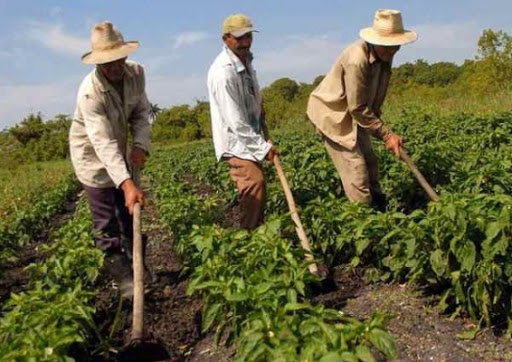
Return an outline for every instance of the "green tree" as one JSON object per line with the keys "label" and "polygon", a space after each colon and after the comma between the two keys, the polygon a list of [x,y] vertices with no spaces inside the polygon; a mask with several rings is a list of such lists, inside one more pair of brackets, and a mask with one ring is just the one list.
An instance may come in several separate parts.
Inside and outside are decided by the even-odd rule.
{"label": "green tree", "polygon": [[263,102],[266,114],[266,120],[269,128],[273,128],[280,123],[284,116],[286,118],[286,113],[291,103],[295,97],[299,89],[299,85],[294,81],[288,78],[280,78],[262,90],[262,94]]}
{"label": "green tree", "polygon": [[478,42],[478,52],[482,61],[487,62],[490,66],[491,73],[494,81],[502,82],[511,79],[512,75],[512,36],[503,31],[494,31],[490,29],[483,30],[483,32]]}
{"label": "green tree", "polygon": [[15,126],[9,130],[10,134],[14,136],[21,144],[26,145],[32,140],[36,140],[41,137],[45,130],[45,126],[41,116],[41,112],[36,114],[31,114],[27,117],[19,124]]}

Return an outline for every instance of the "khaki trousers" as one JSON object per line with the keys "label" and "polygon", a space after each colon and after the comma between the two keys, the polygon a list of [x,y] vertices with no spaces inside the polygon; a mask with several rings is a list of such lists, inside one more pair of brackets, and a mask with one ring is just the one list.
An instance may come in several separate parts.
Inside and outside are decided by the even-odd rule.
{"label": "khaki trousers", "polygon": [[252,229],[260,225],[263,221],[266,198],[266,183],[262,167],[259,163],[234,157],[226,158],[226,160],[230,168],[231,178],[237,188],[240,198],[240,227],[246,229]]}
{"label": "khaki trousers", "polygon": [[380,197],[384,197],[381,190],[378,179],[378,161],[371,145],[371,141],[367,131],[359,127],[355,150],[349,150],[345,148],[323,135],[323,141],[328,153],[332,160],[341,179],[346,196],[352,202],[359,202],[368,204],[372,203],[372,194],[375,198]]}

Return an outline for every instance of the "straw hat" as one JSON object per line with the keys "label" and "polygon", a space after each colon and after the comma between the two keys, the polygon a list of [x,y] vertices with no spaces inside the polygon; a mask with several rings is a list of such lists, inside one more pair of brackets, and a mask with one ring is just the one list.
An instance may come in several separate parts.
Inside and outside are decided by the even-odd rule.
{"label": "straw hat", "polygon": [[397,10],[384,9],[376,11],[372,27],[362,29],[359,34],[361,38],[371,44],[387,46],[393,46],[402,45],[413,42],[417,39],[417,35],[414,31],[404,30],[401,13]]}
{"label": "straw hat", "polygon": [[97,24],[92,28],[91,35],[91,47],[92,51],[88,52],[82,56],[82,61],[87,64],[101,64],[111,62],[123,58],[132,53],[139,47],[139,41],[129,41],[125,42],[120,32],[108,21],[105,21]]}
{"label": "straw hat", "polygon": [[242,14],[234,14],[227,17],[224,21],[222,25],[222,35],[229,34],[233,35],[235,37],[240,37],[250,32],[257,32],[257,30],[253,28],[252,22],[246,15]]}

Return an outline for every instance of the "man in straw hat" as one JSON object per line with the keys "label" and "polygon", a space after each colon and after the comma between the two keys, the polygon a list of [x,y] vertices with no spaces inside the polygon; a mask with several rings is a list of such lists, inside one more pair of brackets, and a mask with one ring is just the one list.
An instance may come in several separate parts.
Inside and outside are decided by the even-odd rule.
{"label": "man in straw hat", "polygon": [[[149,148],[149,122],[150,104],[145,93],[145,80],[143,66],[125,59],[140,46],[137,41],[125,41],[119,31],[109,22],[102,22],[93,27],[91,33],[91,42],[92,50],[82,56],[82,62],[96,65],[95,69],[85,77],[79,88],[73,122],[69,132],[70,153],[75,172],[87,195],[92,215],[96,246],[105,251],[107,269],[120,284],[121,291],[124,296],[130,296],[132,291],[132,273],[129,260],[132,246],[133,230],[131,213],[136,202],[143,204],[144,200],[143,192],[133,182],[128,163],[143,168]],[[133,146],[129,152],[128,138],[130,132],[133,139]]]}
{"label": "man in straw hat", "polygon": [[347,197],[350,201],[371,204],[382,211],[386,206],[386,199],[380,188],[378,177],[378,165],[376,157],[371,146],[370,134],[384,141],[387,149],[399,156],[403,140],[401,136],[394,133],[384,123],[381,116],[381,107],[386,95],[391,74],[391,64],[393,57],[402,45],[413,42],[417,39],[417,34],[412,31],[404,30],[400,11],[395,10],[377,10],[374,17],[373,26],[360,31],[361,39],[348,46],[340,55],[324,79],[310,95],[307,110],[308,117],[322,135],[324,144],[340,176]]}
{"label": "man in straw hat", "polygon": [[208,85],[212,125],[212,132],[215,151],[217,159],[226,161],[230,168],[231,177],[237,188],[240,196],[241,228],[252,229],[262,223],[266,196],[265,178],[261,163],[265,159],[271,163],[277,151],[270,141],[267,133],[258,82],[252,64],[253,57],[250,50],[255,30],[250,19],[242,14],[235,14],[227,17],[222,24],[222,38],[224,42],[224,47],[211,66],[208,73]]}

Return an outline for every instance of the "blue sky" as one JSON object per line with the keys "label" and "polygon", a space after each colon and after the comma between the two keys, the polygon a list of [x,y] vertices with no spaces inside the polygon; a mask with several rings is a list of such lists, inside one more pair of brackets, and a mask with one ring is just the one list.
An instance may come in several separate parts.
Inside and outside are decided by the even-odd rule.
{"label": "blue sky", "polygon": [[76,92],[82,79],[93,67],[81,63],[80,58],[89,48],[89,35],[92,24],[108,19],[123,33],[125,40],[140,40],[141,48],[130,57],[146,66],[147,90],[150,101],[164,107],[206,99],[206,74],[209,66],[221,48],[220,27],[224,18],[231,13],[245,12],[261,32],[255,35],[253,46],[254,62],[262,87],[281,77],[289,77],[298,81],[311,82],[317,75],[325,74],[342,48],[357,38],[360,29],[371,25],[374,11],[380,8],[394,8],[402,11],[405,27],[419,32],[419,41],[402,48],[395,58],[395,65],[421,58],[430,62],[443,61],[461,62],[476,55],[477,41],[483,29],[504,30],[512,34],[512,0],[396,0],[392,1],[302,0],[200,0],[176,1],[150,0],[60,0],[0,0],[0,130],[19,122],[31,112],[42,112],[44,118],[49,119],[58,114],[73,114]]}

